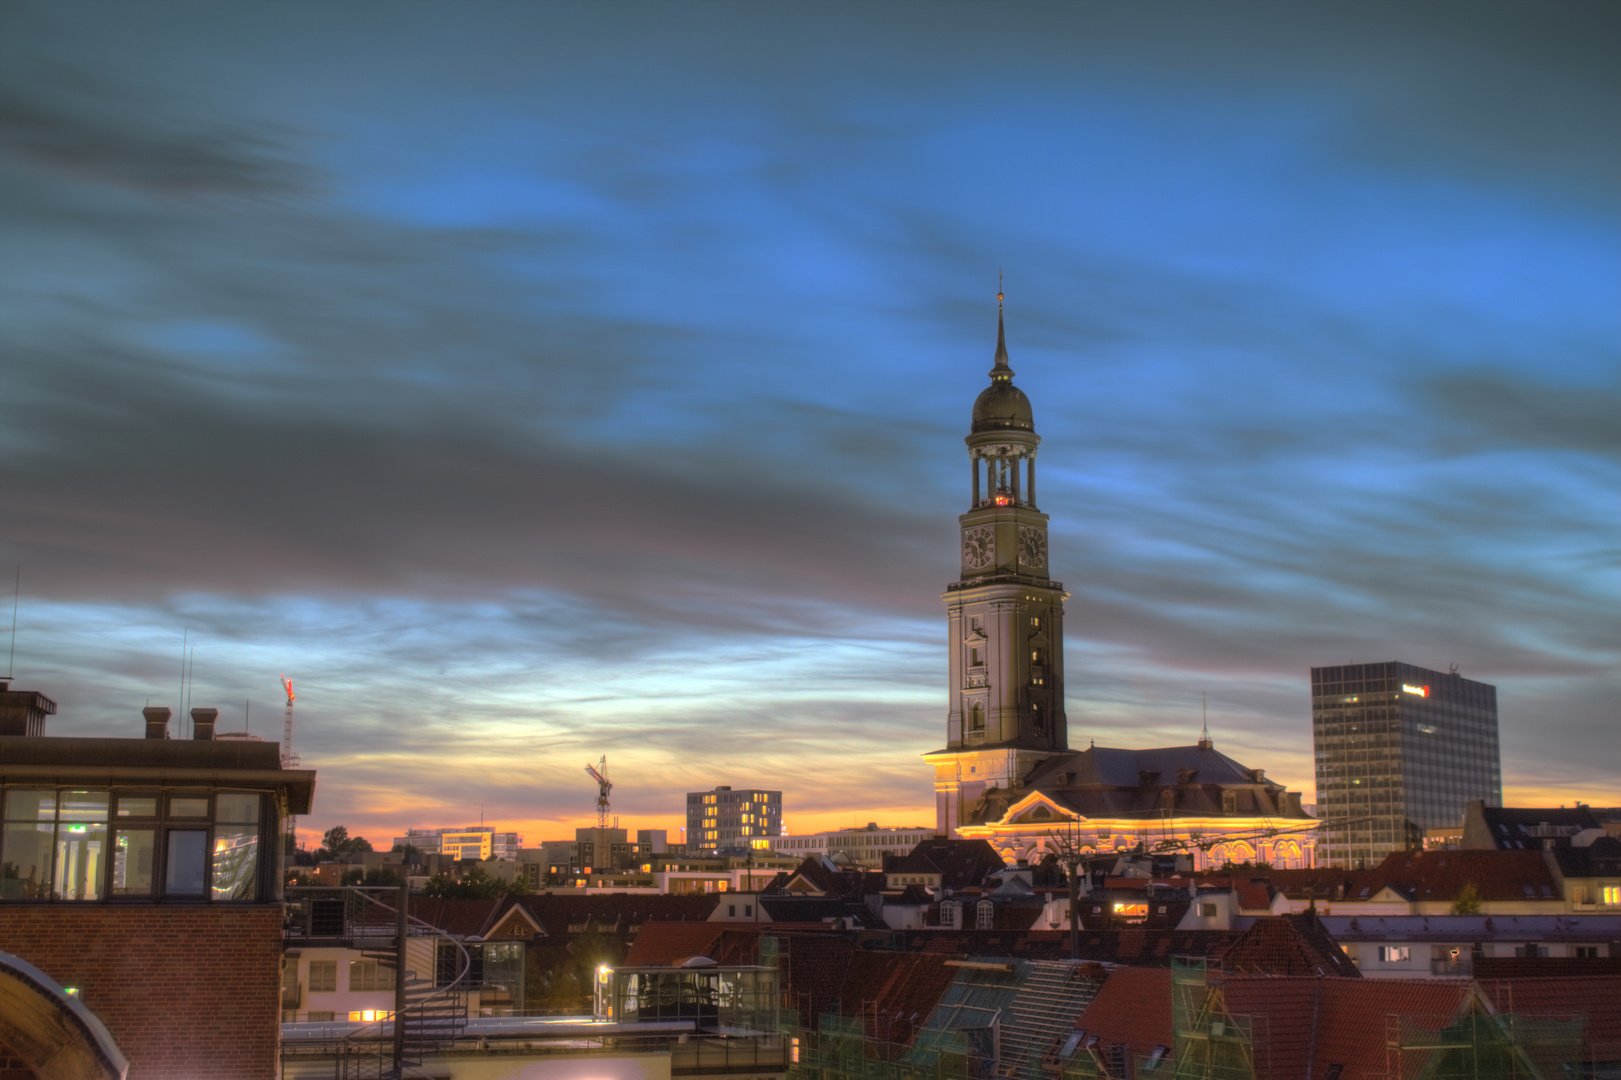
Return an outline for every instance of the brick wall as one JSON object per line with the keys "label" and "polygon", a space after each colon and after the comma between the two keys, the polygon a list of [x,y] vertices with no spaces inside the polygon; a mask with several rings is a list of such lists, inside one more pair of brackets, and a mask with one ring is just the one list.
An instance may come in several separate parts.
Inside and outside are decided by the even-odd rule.
{"label": "brick wall", "polygon": [[4,1041],[0,1041],[0,1080],[36,1080],[36,1074],[18,1057]]}
{"label": "brick wall", "polygon": [[0,949],[28,960],[63,985],[80,987],[84,1004],[102,1020],[130,1063],[129,1080],[216,1078],[223,1080],[273,1080],[277,1067],[282,911],[280,904],[243,907],[52,905],[0,905]]}

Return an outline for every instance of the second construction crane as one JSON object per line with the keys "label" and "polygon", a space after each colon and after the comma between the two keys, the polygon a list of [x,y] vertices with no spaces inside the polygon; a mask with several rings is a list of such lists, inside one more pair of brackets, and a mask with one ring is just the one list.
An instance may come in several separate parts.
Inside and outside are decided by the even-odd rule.
{"label": "second construction crane", "polygon": [[598,825],[598,829],[607,829],[609,825],[609,798],[612,786],[608,776],[608,768],[604,754],[598,765],[594,766],[588,763],[585,767],[585,771],[598,783],[599,791],[596,801]]}

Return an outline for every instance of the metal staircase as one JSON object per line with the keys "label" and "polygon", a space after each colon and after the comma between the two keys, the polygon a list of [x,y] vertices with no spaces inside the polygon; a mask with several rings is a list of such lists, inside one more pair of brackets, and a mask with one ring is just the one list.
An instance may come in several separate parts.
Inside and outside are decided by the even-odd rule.
{"label": "metal staircase", "polygon": [[[339,1080],[404,1080],[418,1073],[426,1058],[448,1048],[464,1031],[468,1016],[468,984],[472,958],[459,940],[407,912],[405,940],[400,942],[396,891],[349,887],[304,901],[289,925],[313,938],[339,938],[390,973],[405,965],[404,1000],[396,1015],[367,1023],[330,1046]],[[440,957],[451,957],[455,971],[435,972]],[[372,893],[388,895],[387,901]]]}

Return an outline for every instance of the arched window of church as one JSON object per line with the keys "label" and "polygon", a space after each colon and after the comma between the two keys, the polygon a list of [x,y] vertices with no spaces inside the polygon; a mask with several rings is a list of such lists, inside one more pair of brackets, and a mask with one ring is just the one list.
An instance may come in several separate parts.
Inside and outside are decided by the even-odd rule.
{"label": "arched window of church", "polygon": [[969,707],[969,729],[976,731],[983,730],[985,725],[984,706],[978,702],[972,702]]}
{"label": "arched window of church", "polygon": [[1304,866],[1300,845],[1292,840],[1285,840],[1277,843],[1274,850],[1274,861],[1279,868],[1303,868]]}

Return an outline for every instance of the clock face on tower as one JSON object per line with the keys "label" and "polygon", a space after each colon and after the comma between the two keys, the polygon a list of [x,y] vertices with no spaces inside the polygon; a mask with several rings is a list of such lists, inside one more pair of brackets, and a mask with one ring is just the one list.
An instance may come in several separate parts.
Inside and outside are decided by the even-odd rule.
{"label": "clock face on tower", "polygon": [[977,526],[965,530],[963,534],[963,566],[970,570],[979,570],[987,568],[992,564],[994,556],[994,537],[992,528],[985,526]]}
{"label": "clock face on tower", "polygon": [[1037,568],[1045,567],[1047,560],[1047,541],[1044,531],[1036,527],[1022,526],[1019,530],[1019,561],[1021,565]]}

